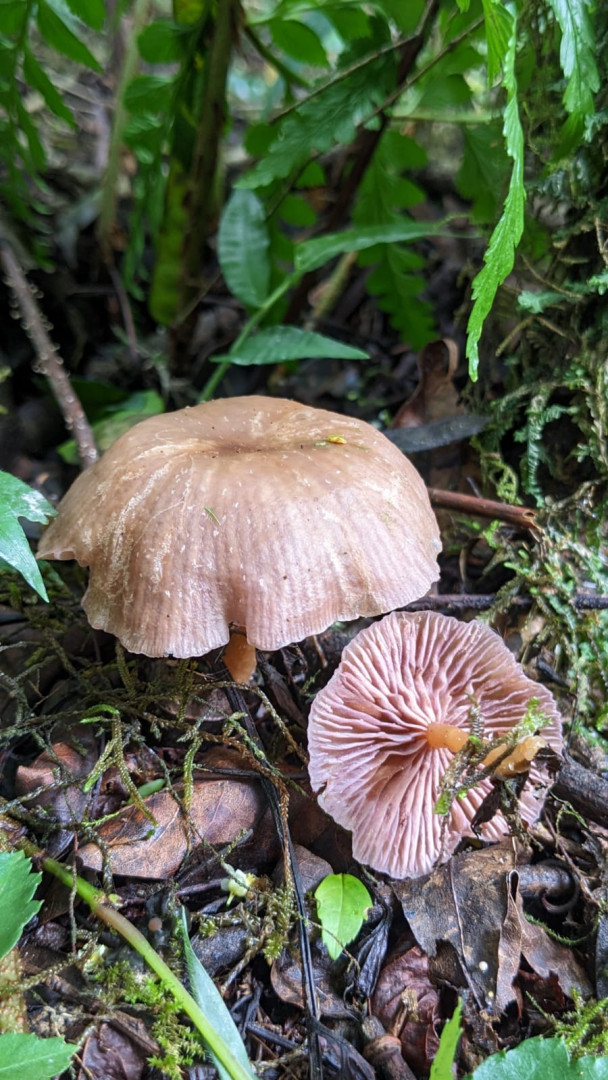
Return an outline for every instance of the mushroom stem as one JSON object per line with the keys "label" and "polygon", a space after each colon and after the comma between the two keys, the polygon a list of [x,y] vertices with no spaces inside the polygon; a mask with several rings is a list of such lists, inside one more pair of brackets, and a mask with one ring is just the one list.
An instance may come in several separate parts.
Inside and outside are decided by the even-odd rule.
{"label": "mushroom stem", "polygon": [[428,726],[426,730],[426,738],[429,745],[432,749],[448,749],[455,754],[462,749],[468,738],[468,732],[460,728],[453,725],[442,723],[433,723]]}
{"label": "mushroom stem", "polygon": [[256,650],[247,640],[244,630],[238,629],[230,632],[230,639],[223,654],[223,662],[235,682],[243,684],[250,682],[257,664]]}

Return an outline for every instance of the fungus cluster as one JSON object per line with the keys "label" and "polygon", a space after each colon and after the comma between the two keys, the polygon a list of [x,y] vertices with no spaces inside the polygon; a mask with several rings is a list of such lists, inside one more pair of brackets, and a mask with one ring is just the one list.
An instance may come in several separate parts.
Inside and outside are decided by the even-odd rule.
{"label": "fungus cluster", "polygon": [[91,570],[83,605],[92,626],[113,633],[129,651],[154,656],[196,657],[228,643],[231,628],[240,628],[243,645],[271,651],[326,629],[332,622],[387,612],[423,595],[438,575],[439,533],[424,484],[413,466],[385,436],[363,421],[279,399],[246,397],[214,401],[143,421],[121,437],[96,464],[77,479],[60,504],[57,516],[40,541],[39,558],[74,559]]}
{"label": "fungus cluster", "polygon": [[[484,624],[468,623],[430,612],[412,613],[394,612],[361,632],[345,649],[340,664],[329,683],[313,700],[309,723],[310,779],[322,807],[340,824],[353,832],[353,853],[356,859],[396,878],[421,876],[451,854],[463,836],[472,835],[471,821],[491,788],[491,781],[486,778],[454,800],[446,818],[434,812],[446,771],[471,734],[472,706],[483,725],[483,740],[491,741],[512,731],[525,717],[531,699],[536,699],[545,722],[540,736],[528,736],[497,766],[504,777],[531,767],[520,801],[521,820],[531,824],[539,817],[548,785],[548,774],[532,761],[542,743],[559,754],[562,744],[562,720],[549,690],[529,679],[498,636]],[[501,812],[480,827],[485,840],[497,840],[509,829]],[[502,751],[495,747],[481,764],[488,767]]]}

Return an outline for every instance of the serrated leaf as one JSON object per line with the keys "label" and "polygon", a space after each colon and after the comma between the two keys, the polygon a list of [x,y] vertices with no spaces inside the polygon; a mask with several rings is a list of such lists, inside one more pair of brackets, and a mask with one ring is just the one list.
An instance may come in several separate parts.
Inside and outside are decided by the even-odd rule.
{"label": "serrated leaf", "polygon": [[219,263],[226,283],[233,294],[246,306],[259,308],[267,298],[270,278],[270,265],[268,257],[269,238],[264,209],[260,201],[251,191],[235,190],[225,207],[220,222],[217,241]]}
{"label": "serrated leaf", "polygon": [[560,27],[562,37],[560,47],[560,63],[565,76],[568,81],[563,100],[565,107],[569,113],[586,117],[594,112],[593,94],[599,89],[600,83],[599,73],[595,57],[596,53],[595,35],[591,18],[591,4],[586,0],[549,0],[549,4]]}
{"label": "serrated leaf", "polygon": [[426,286],[424,278],[412,271],[423,261],[410,250],[404,250],[396,245],[384,245],[378,254],[375,269],[367,276],[366,287],[370,295],[375,296],[379,308],[389,314],[391,324],[414,349],[420,348],[435,336],[435,327],[430,303],[420,298]]}
{"label": "serrated leaf", "polygon": [[167,64],[181,60],[184,37],[184,28],[168,19],[164,20],[160,19],[153,22],[144,29],[138,36],[138,48],[141,58],[148,63]]}
{"label": "serrated leaf", "polygon": [[524,142],[517,104],[517,85],[515,72],[516,33],[517,25],[516,16],[512,15],[512,30],[507,51],[503,61],[503,84],[507,93],[507,103],[504,114],[503,131],[507,153],[513,159],[513,164],[509,187],[502,215],[492,234],[484,259],[484,265],[472,283],[473,305],[467,327],[467,356],[469,363],[469,376],[474,382],[477,378],[479,361],[478,347],[484,322],[492,306],[499,287],[513,268],[516,248],[522,236],[524,225],[525,188],[524,183]]}
{"label": "serrated leaf", "polygon": [[35,1035],[22,1033],[6,1033],[0,1035],[0,1080],[50,1080],[66,1070],[69,1066],[77,1046],[68,1044],[60,1037],[39,1038]]}
{"label": "serrated leaf", "polygon": [[219,363],[226,361],[238,366],[267,365],[306,358],[368,359],[368,354],[358,349],[324,335],[288,326],[279,326],[262,330],[239,346],[235,346],[229,354],[212,357],[212,362]]}
{"label": "serrated leaf", "polygon": [[536,1037],[526,1039],[514,1049],[497,1053],[486,1059],[474,1072],[474,1080],[549,1080],[608,1080],[608,1057],[586,1056],[570,1060],[565,1042],[558,1038],[544,1039]]}
{"label": "serrated leaf", "polygon": [[564,301],[564,294],[551,290],[535,292],[527,290],[523,290],[518,296],[518,306],[524,310],[536,314],[542,313],[547,307],[554,306]]}
{"label": "serrated leaf", "polygon": [[0,909],[2,916],[0,923],[0,960],[18,943],[25,926],[40,908],[41,902],[33,900],[33,896],[41,880],[41,874],[33,872],[30,860],[21,852],[0,853]]}
{"label": "serrated leaf", "polygon": [[255,188],[269,184],[275,180],[286,177],[315,153],[323,153],[337,144],[348,144],[354,138],[358,124],[369,117],[394,86],[395,61],[393,56],[384,56],[373,61],[347,76],[324,85],[320,82],[313,90],[315,95],[299,104],[296,110],[274,125],[275,136],[261,160],[237,182],[237,187]]}
{"label": "serrated leaf", "polygon": [[456,1007],[452,1016],[446,1023],[441,1033],[439,1046],[431,1066],[429,1080],[454,1080],[453,1065],[455,1061],[458,1044],[461,1034],[461,1024],[462,1002],[459,998]]}
{"label": "serrated leaf", "polygon": [[0,558],[21,574],[29,584],[44,600],[49,600],[37,564],[18,519],[22,517],[30,521],[45,523],[57,512],[43,496],[15,477],[5,472],[0,472]]}
{"label": "serrated leaf", "polygon": [[412,241],[435,235],[450,235],[445,222],[420,222],[404,220],[399,222],[373,226],[362,226],[356,229],[349,229],[300,243],[296,249],[295,258],[296,269],[302,272],[316,269],[335,257],[349,251],[363,251],[377,244],[386,244]]}
{"label": "serrated leaf", "polygon": [[[184,911],[182,907],[182,920],[181,924],[184,953],[192,996],[203,1011],[217,1033],[226,1044],[246,1072],[255,1080],[256,1075],[253,1071],[244,1045],[239,1032],[222,997],[192,948],[189,937]],[[221,1080],[231,1080],[229,1073],[217,1058],[209,1046],[208,1052],[213,1061]]]}
{"label": "serrated leaf", "polygon": [[100,73],[102,72],[101,66],[85,44],[80,39],[68,23],[69,13],[67,9],[60,15],[57,9],[58,5],[49,3],[48,0],[39,0],[37,15],[38,28],[47,44],[70,59]]}
{"label": "serrated leaf", "polygon": [[289,56],[301,63],[313,66],[325,67],[328,63],[327,55],[317,34],[308,26],[304,23],[293,19],[275,18],[268,21],[267,26],[270,31],[275,45]]}
{"label": "serrated leaf", "polygon": [[75,129],[77,125],[73,114],[41,66],[26,45],[24,49],[23,66],[23,72],[28,84],[41,94],[50,110],[58,117],[63,120],[70,126]]}
{"label": "serrated leaf", "polygon": [[67,0],[68,5],[73,13],[91,28],[97,30],[101,30],[104,24],[106,16],[106,7],[105,0]]}
{"label": "serrated leaf", "polygon": [[503,4],[503,0],[482,0],[488,56],[487,57],[488,82],[491,86],[500,73],[504,57],[507,55],[512,28],[512,16]]}
{"label": "serrated leaf", "polygon": [[332,959],[337,959],[345,947],[355,939],[361,928],[367,912],[372,905],[372,899],[367,889],[360,880],[349,874],[328,875],[320,884],[315,891],[318,918],[322,928],[322,939]]}
{"label": "serrated leaf", "polygon": [[464,150],[461,166],[455,181],[459,193],[471,201],[474,218],[479,222],[490,222],[496,219],[497,204],[508,180],[509,172],[509,159],[505,150],[500,126],[497,121],[486,124],[465,126],[463,130]]}

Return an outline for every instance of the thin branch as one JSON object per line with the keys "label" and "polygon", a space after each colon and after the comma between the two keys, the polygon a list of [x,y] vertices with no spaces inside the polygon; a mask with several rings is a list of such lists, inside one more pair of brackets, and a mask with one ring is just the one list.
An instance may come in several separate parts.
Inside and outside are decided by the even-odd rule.
{"label": "thin branch", "polygon": [[39,371],[48,379],[68,429],[73,433],[83,469],[96,462],[98,455],[92,431],[82,406],[72,387],[67,373],[57,350],[48,333],[48,325],[38,306],[33,292],[12,250],[5,240],[0,240],[0,258],[8,283],[14,294],[23,318],[24,329],[35,349]]}
{"label": "thin branch", "polygon": [[101,189],[101,206],[97,229],[103,256],[108,265],[112,262],[112,233],[115,221],[117,185],[119,175],[124,132],[128,116],[124,101],[127,87],[136,73],[139,63],[138,35],[146,24],[151,0],[136,0],[132,13],[132,20],[127,50],[115,95],[115,104],[110,146],[105,174]]}
{"label": "thin branch", "polygon": [[[421,611],[425,610],[438,611],[449,609],[461,611],[470,610],[482,611],[489,610],[496,603],[498,598],[497,594],[476,594],[442,594],[426,596],[405,606],[403,610],[410,611]],[[608,609],[608,596],[590,593],[583,593],[577,592],[571,598],[572,606],[579,611],[602,610]],[[525,594],[509,598],[508,606],[514,608],[529,609],[537,599],[531,595]]]}
{"label": "thin branch", "polygon": [[274,67],[277,72],[290,87],[293,84],[305,89],[309,90],[309,83],[297,73],[290,70],[288,66],[275,56],[271,49],[269,49],[259,37],[250,24],[246,24],[244,34],[250,41],[252,45],[259,54],[270,66]]}
{"label": "thin branch", "polygon": [[493,500],[446,490],[429,487],[428,492],[432,505],[445,509],[449,509],[505,522],[530,531],[540,530],[535,511],[531,508],[506,504]]}

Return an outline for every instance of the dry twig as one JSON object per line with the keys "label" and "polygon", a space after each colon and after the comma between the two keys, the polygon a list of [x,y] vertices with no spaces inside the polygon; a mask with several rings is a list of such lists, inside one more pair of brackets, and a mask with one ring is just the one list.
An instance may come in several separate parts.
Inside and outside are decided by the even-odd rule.
{"label": "dry twig", "polygon": [[0,241],[0,258],[8,283],[14,294],[23,319],[23,326],[35,349],[39,371],[48,379],[67,426],[74,435],[83,469],[96,462],[98,455],[91,428],[78,398],[73,389],[56,347],[49,336],[47,323],[37,304],[34,293],[23,272],[10,246],[4,241]]}

